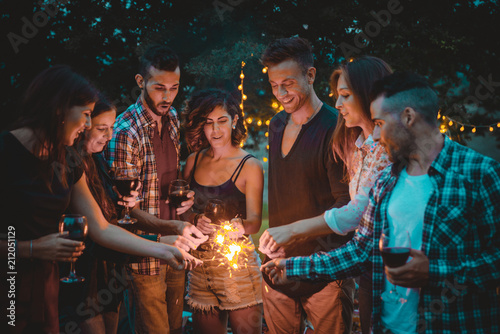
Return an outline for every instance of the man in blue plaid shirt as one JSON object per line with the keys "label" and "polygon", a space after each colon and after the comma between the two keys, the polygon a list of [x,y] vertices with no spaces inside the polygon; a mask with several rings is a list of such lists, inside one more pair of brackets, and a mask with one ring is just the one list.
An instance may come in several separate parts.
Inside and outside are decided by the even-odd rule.
{"label": "man in blue plaid shirt", "polygon": [[[368,268],[373,267],[373,333],[500,333],[500,303],[497,288],[500,284],[500,163],[452,141],[440,133],[437,121],[438,109],[438,96],[423,78],[411,73],[396,73],[375,84],[371,107],[372,117],[376,125],[373,136],[385,147],[393,164],[382,173],[370,193],[370,203],[364,214],[357,233],[351,242],[333,251],[317,253],[310,256],[274,260],[261,267],[275,283],[285,283],[289,280],[326,281],[358,276]],[[410,261],[396,268],[385,267],[378,247],[382,231],[397,239],[408,232],[411,240]]]}

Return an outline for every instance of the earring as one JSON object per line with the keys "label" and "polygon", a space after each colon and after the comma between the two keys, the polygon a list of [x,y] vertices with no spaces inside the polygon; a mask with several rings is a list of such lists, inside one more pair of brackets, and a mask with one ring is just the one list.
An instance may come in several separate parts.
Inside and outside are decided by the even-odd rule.
{"label": "earring", "polygon": [[236,127],[236,125],[233,125],[232,127],[233,131]]}

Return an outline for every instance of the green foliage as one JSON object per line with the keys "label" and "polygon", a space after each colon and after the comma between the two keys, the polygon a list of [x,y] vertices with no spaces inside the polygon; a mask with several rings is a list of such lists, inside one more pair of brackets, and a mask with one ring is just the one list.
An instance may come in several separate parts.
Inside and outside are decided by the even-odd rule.
{"label": "green foliage", "polygon": [[[115,0],[71,1],[48,0],[36,2],[6,0],[0,3],[0,24],[4,33],[0,66],[3,97],[2,106],[4,128],[17,117],[17,106],[27,85],[36,74],[48,66],[59,63],[69,64],[95,82],[122,110],[136,99],[134,76],[137,70],[137,59],[145,45],[152,42],[166,43],[179,53],[182,62],[181,91],[174,104],[179,109],[192,90],[210,87],[225,88],[238,96],[239,75],[242,61],[246,61],[244,89],[248,99],[245,104],[246,115],[264,121],[274,114],[271,104],[273,99],[267,79],[258,60],[264,47],[275,38],[299,35],[312,43],[318,72],[315,87],[321,99],[330,104],[328,78],[334,67],[346,58],[369,54],[383,58],[397,70],[413,70],[429,78],[443,99],[443,113],[464,121],[485,124],[499,121],[493,112],[499,109],[498,86],[490,86],[491,90],[479,87],[490,75],[494,83],[500,82],[499,41],[494,35],[499,29],[499,1],[476,1],[468,0],[442,1],[379,0],[335,1],[317,0],[295,1],[283,0],[271,1],[231,0],[207,1]],[[266,142],[265,129],[252,123],[249,127],[252,142]],[[32,22],[39,11],[47,13],[51,6],[58,10],[45,21]],[[26,38],[22,33],[27,20],[36,31]],[[380,15],[392,9],[390,21],[384,22]],[[13,33],[19,38],[13,47]]]}

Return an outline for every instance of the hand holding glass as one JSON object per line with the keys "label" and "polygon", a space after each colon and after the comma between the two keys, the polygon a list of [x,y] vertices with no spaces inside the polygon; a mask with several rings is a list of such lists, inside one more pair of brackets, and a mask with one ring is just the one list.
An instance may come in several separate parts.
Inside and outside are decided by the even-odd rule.
{"label": "hand holding glass", "polygon": [[[114,181],[118,191],[121,196],[130,196],[131,191],[136,190],[139,185],[139,176],[136,168],[132,167],[116,167],[114,174]],[[131,225],[136,223],[138,221],[135,219],[130,217],[130,209],[127,205],[125,208],[123,218],[118,221],[118,224],[125,228],[129,227]]]}
{"label": "hand holding glass", "polygon": [[[386,228],[382,234],[379,244],[379,248],[382,255],[383,261],[386,266],[392,268],[403,266],[407,261],[409,256],[411,245],[409,233],[406,231],[400,235],[394,236],[389,236],[389,232]],[[390,302],[397,302],[404,304],[407,300],[397,292],[396,285],[393,284],[390,292],[384,291],[381,296],[383,301]]]}
{"label": "hand holding glass", "polygon": [[[88,226],[86,217],[81,215],[71,215],[62,215],[59,224],[59,231],[62,235],[63,232],[69,232],[65,237],[69,239],[83,242],[88,232]],[[70,272],[68,276],[61,278],[61,282],[68,283],[82,282],[86,278],[76,275],[74,262],[71,262],[70,267]]]}

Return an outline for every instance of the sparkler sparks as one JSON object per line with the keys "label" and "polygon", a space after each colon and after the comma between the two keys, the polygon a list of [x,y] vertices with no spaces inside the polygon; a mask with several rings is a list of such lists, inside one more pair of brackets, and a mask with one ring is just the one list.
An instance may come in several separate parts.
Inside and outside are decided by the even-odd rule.
{"label": "sparkler sparks", "polygon": [[247,252],[250,252],[254,250],[254,244],[245,236],[238,240],[237,238],[238,234],[238,230],[234,228],[229,221],[225,221],[219,226],[215,233],[214,240],[214,249],[223,256],[220,258],[221,264],[219,265],[227,265],[231,269],[238,269],[247,266],[248,259],[247,258]]}

